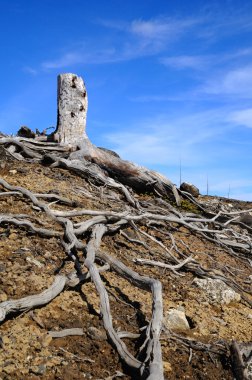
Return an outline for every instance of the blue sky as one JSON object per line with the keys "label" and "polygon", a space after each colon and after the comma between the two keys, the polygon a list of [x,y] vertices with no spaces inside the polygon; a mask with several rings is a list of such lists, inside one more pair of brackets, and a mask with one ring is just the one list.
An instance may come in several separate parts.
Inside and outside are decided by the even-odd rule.
{"label": "blue sky", "polygon": [[82,0],[0,0],[1,81],[0,100],[0,131],[7,133],[16,133],[20,125],[27,125],[34,130],[56,125],[56,96],[57,74],[65,72],[73,72],[83,77],[87,87],[89,102],[87,122],[87,133],[94,144],[115,150],[124,158],[152,168],[163,173],[175,183],[179,184],[180,161],[182,170],[182,180],[192,182],[205,194],[208,177],[209,194],[227,196],[252,201],[251,151],[252,145],[252,1],[224,0],[215,1],[187,0],[99,0],[88,1]]}

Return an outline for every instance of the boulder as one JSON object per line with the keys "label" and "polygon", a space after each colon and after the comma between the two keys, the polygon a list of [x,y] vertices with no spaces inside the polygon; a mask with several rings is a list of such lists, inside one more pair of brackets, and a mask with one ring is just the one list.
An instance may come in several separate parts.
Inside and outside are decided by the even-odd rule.
{"label": "boulder", "polygon": [[247,225],[250,227],[252,227],[252,216],[249,214],[245,214],[241,215],[239,219],[238,220],[238,221]]}
{"label": "boulder", "polygon": [[200,194],[199,190],[196,186],[192,184],[187,182],[183,182],[180,186],[180,190],[183,191],[190,193],[193,197],[198,197]]}
{"label": "boulder", "polygon": [[205,279],[195,278],[193,281],[194,284],[205,291],[208,298],[209,303],[214,304],[229,304],[232,302],[240,302],[241,298],[240,294],[236,293],[233,289],[226,285],[222,280],[208,278],[210,279]]}
{"label": "boulder", "polygon": [[164,329],[170,330],[181,331],[189,330],[190,328],[188,321],[185,314],[183,310],[177,309],[171,309],[166,312],[166,313],[163,319],[163,325]]}
{"label": "boulder", "polygon": [[17,133],[17,134],[19,137],[30,138],[35,138],[36,135],[35,134],[31,129],[26,126],[21,126]]}

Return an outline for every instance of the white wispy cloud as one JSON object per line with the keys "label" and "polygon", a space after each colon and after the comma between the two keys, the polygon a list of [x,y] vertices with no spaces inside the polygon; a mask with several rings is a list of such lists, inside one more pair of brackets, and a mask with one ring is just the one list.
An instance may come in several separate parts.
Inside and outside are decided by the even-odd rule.
{"label": "white wispy cloud", "polygon": [[237,123],[239,125],[241,125],[247,127],[252,128],[252,108],[247,108],[249,109],[245,109],[233,112],[230,116],[230,121]]}
{"label": "white wispy cloud", "polygon": [[171,102],[169,101],[179,102],[184,101],[188,99],[188,94],[180,95],[175,96],[177,95],[172,96],[159,94],[151,94],[149,95],[140,95],[132,96],[128,99],[131,100],[129,101],[142,103],[149,102]]}
{"label": "white wispy cloud", "polygon": [[235,95],[241,97],[248,98],[252,97],[251,87],[252,89],[252,66],[248,65],[234,69],[232,69],[225,73],[219,73],[218,78],[214,80],[212,77],[202,90],[202,91],[210,94],[214,94]]}
{"label": "white wispy cloud", "polygon": [[185,55],[181,55],[183,56],[178,56],[164,57],[160,59],[160,61],[163,65],[177,69],[190,69],[199,70],[206,69],[211,62],[213,58],[206,56],[199,56]]}
{"label": "white wispy cloud", "polygon": [[38,70],[33,68],[29,66],[25,66],[22,68],[23,72],[27,73],[33,76],[36,76],[38,74]]}
{"label": "white wispy cloud", "polygon": [[224,114],[226,110],[212,110],[204,112],[191,114],[186,114],[182,117],[173,118],[169,115],[158,116],[154,118],[136,122],[124,129],[121,127],[120,131],[112,133],[105,134],[104,138],[110,145],[114,149],[123,157],[147,165],[154,165],[173,164],[177,163],[180,155],[183,154],[185,165],[188,166],[198,164],[202,165],[210,160],[215,158],[218,152],[212,154],[208,157],[205,150],[210,148],[205,146],[210,143],[212,139],[226,131],[229,127],[225,122]]}
{"label": "white wispy cloud", "polygon": [[114,29],[120,31],[120,33],[112,34],[110,39],[103,39],[102,37],[97,41],[89,41],[84,38],[84,43],[79,43],[76,49],[71,48],[57,58],[47,60],[42,63],[42,69],[58,69],[73,65],[84,64],[102,64],[126,61],[148,56],[156,55],[165,50],[168,46],[181,38],[185,33],[196,25],[201,22],[197,19],[181,19],[181,20],[162,17],[158,17],[150,20],[133,20],[130,22],[126,22],[103,20],[99,20],[98,25],[110,29]]}
{"label": "white wispy cloud", "polygon": [[165,42],[176,39],[183,33],[190,29],[196,25],[202,22],[202,20],[195,18],[175,19],[164,17],[161,17],[148,20],[134,20],[130,23],[129,30],[132,34],[145,39]]}
{"label": "white wispy cloud", "polygon": [[[207,176],[209,184],[209,194],[216,195],[229,196],[237,199],[252,200],[250,196],[252,181],[246,173],[246,165],[241,167],[242,163],[247,161],[243,146],[236,142],[235,137],[236,129],[239,120],[235,119],[234,115],[238,115],[240,111],[230,110],[229,105],[221,108],[215,108],[207,111],[195,112],[181,111],[182,116],[167,114],[159,115],[150,119],[144,119],[136,121],[126,126],[120,125],[120,130],[104,134],[102,138],[105,144],[120,154],[122,158],[127,159],[162,172],[175,183],[179,183],[179,164],[181,159],[182,169],[182,180],[191,182],[198,186],[202,193],[206,193]],[[229,142],[230,134],[233,141]],[[249,112],[245,115],[250,117]]]}
{"label": "white wispy cloud", "polygon": [[72,65],[75,65],[82,62],[84,59],[84,58],[81,53],[75,52],[69,52],[62,55],[62,56],[57,59],[53,60],[49,60],[42,63],[42,69],[57,69]]}

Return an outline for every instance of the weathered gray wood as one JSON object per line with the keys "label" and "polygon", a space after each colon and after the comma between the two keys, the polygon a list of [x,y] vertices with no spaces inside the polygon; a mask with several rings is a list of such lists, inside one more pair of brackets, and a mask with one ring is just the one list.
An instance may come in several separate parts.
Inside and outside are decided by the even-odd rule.
{"label": "weathered gray wood", "polygon": [[92,233],[91,238],[86,248],[87,256],[84,264],[88,269],[91,277],[96,287],[98,293],[100,297],[100,304],[101,312],[103,319],[104,327],[108,335],[108,336],[115,346],[119,354],[127,364],[131,367],[136,369],[140,369],[143,363],[138,360],[128,351],[124,342],[120,338],[114,329],[112,319],[110,308],[109,298],[106,290],[103,284],[97,268],[94,262],[96,254],[99,248],[101,240],[103,235],[106,231],[106,227],[102,224],[97,224],[94,228]]}
{"label": "weathered gray wood", "polygon": [[66,329],[58,331],[49,331],[49,335],[53,338],[61,338],[67,336],[80,336],[84,335],[84,332],[82,328],[73,328],[69,329]]}
{"label": "weathered gray wood", "polygon": [[121,262],[115,258],[99,250],[96,254],[97,257],[110,265],[110,267],[123,277],[138,287],[152,292],[153,301],[152,308],[152,317],[147,329],[147,360],[150,359],[148,380],[160,380],[164,379],[161,347],[159,340],[162,326],[163,312],[162,287],[161,282],[155,279],[140,275],[136,272],[127,267]]}
{"label": "weathered gray wood", "polygon": [[81,140],[87,138],[86,133],[86,117],[88,104],[86,88],[82,78],[74,74],[69,73],[65,74],[58,75],[58,108],[57,129],[54,135],[55,136],[55,140],[61,144],[69,144],[75,146],[79,144]]}
{"label": "weathered gray wood", "polygon": [[0,322],[6,318],[6,315],[12,312],[18,312],[28,310],[38,306],[45,305],[55,298],[59,294],[61,293],[65,286],[67,281],[67,276],[56,276],[55,280],[51,286],[43,292],[37,295],[33,295],[29,296],[16,300],[11,300],[0,303]]}

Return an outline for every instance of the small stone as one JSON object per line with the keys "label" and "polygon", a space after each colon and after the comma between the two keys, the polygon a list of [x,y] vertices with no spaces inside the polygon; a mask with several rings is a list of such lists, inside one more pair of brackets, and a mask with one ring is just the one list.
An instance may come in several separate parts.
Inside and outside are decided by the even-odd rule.
{"label": "small stone", "polygon": [[9,239],[16,240],[18,237],[19,236],[15,233],[11,233],[9,236]]}
{"label": "small stone", "polygon": [[58,357],[51,357],[46,363],[47,367],[51,367],[50,368],[60,365],[61,365],[62,361],[62,358]]}
{"label": "small stone", "polygon": [[31,372],[37,375],[43,375],[46,371],[46,365],[42,364],[41,365],[33,367],[32,367],[31,371],[33,371]]}
{"label": "small stone", "polygon": [[1,293],[0,296],[0,302],[2,302],[7,301],[8,297],[6,293]]}
{"label": "small stone", "polygon": [[35,265],[40,268],[42,268],[44,266],[41,262],[34,258],[30,257],[26,257],[26,261]]}
{"label": "small stone", "polygon": [[172,368],[170,363],[166,361],[164,361],[163,364],[164,372],[168,372],[172,371]]}
{"label": "small stone", "polygon": [[183,311],[176,309],[170,309],[165,315],[163,322],[163,325],[165,329],[172,330],[178,330],[183,331],[188,330],[191,328],[190,327],[185,314]]}
{"label": "small stone", "polygon": [[11,343],[10,339],[6,336],[2,337],[3,344],[5,345],[9,345]]}
{"label": "small stone", "polygon": [[6,266],[2,263],[0,263],[0,272],[5,272],[6,270]]}
{"label": "small stone", "polygon": [[96,340],[106,340],[107,338],[106,333],[102,331],[95,327],[92,326],[88,328],[88,334],[91,339]]}
{"label": "small stone", "polygon": [[6,365],[7,361],[6,363],[5,361],[3,371],[4,372],[10,375],[11,374],[17,371],[15,370],[17,369],[15,365],[13,364]]}
{"label": "small stone", "polygon": [[13,174],[14,176],[17,172],[17,170],[13,169],[8,171],[10,172],[9,173]]}
{"label": "small stone", "polygon": [[224,326],[228,324],[222,319],[217,317],[212,317],[213,319],[214,320],[219,323],[219,324]]}
{"label": "small stone", "polygon": [[48,251],[46,251],[44,255],[44,258],[48,259],[51,258],[51,253]]}
{"label": "small stone", "polygon": [[52,338],[49,334],[45,334],[45,336],[44,334],[41,340],[42,345],[44,348],[49,346],[52,340]]}
{"label": "small stone", "polygon": [[198,327],[200,334],[204,336],[208,336],[210,331],[209,330],[204,324],[200,323],[199,323]]}
{"label": "small stone", "polygon": [[229,304],[232,302],[240,302],[241,298],[240,294],[236,293],[233,289],[226,285],[222,280],[216,279],[203,279],[195,278],[193,281],[194,284],[205,291],[210,303],[215,304]]}

